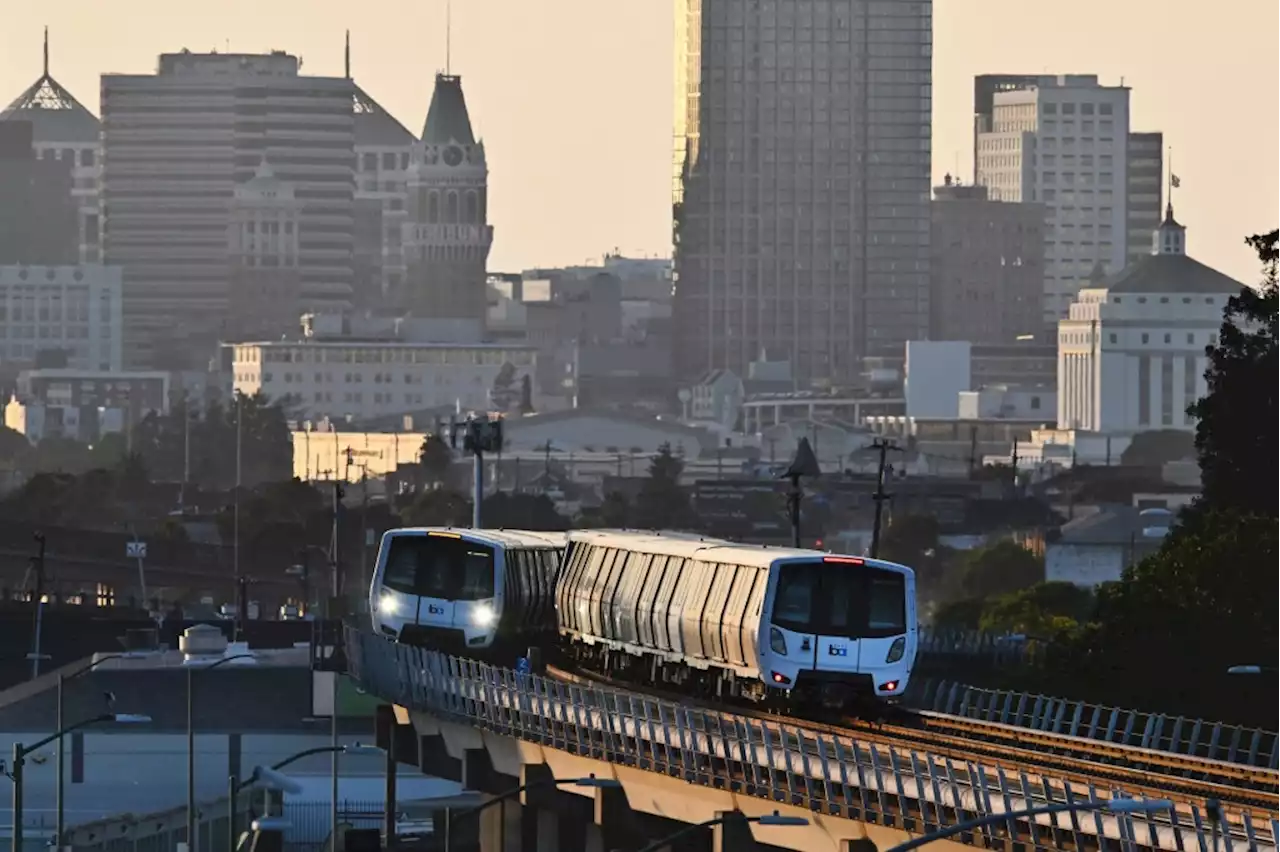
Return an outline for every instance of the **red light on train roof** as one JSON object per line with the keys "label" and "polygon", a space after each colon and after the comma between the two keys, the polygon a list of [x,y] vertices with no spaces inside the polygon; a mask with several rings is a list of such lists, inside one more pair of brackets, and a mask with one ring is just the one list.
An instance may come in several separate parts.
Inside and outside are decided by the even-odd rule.
{"label": "red light on train roof", "polygon": [[826,556],[822,561],[826,562],[843,563],[861,565],[865,564],[863,559],[854,557]]}

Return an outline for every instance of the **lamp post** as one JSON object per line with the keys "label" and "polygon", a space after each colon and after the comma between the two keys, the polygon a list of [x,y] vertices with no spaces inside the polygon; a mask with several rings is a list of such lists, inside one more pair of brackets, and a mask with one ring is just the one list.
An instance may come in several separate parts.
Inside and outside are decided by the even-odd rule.
{"label": "lamp post", "polygon": [[1115,813],[1146,813],[1171,810],[1174,806],[1170,800],[1109,799],[1105,800],[1089,800],[1078,802],[1060,803],[1004,813],[992,814],[958,823],[949,827],[914,839],[893,847],[887,852],[905,852],[964,832],[1016,818],[1026,818],[1068,812],[1106,810]]}
{"label": "lamp post", "polygon": [[111,722],[118,723],[147,723],[151,721],[150,716],[134,714],[105,713],[81,721],[64,728],[60,728],[54,733],[30,745],[14,743],[12,753],[12,765],[8,774],[13,784],[11,809],[13,824],[11,834],[13,852],[22,852],[23,842],[23,785],[25,756],[68,734],[91,725]]}
{"label": "lamp post", "polygon": [[193,677],[195,668],[200,667],[209,670],[230,662],[242,659],[254,659],[254,654],[237,654],[223,657],[206,665],[187,660],[186,709],[187,747],[187,801],[186,836],[188,852],[196,852],[196,804],[195,781],[195,740],[193,719],[194,711],[193,691],[194,683]]}
{"label": "lamp post", "polygon": [[748,816],[734,812],[697,824],[688,825],[669,835],[644,846],[639,852],[655,852],[669,846],[675,841],[702,828],[712,827],[730,822],[754,823],[773,826],[808,826],[809,822],[808,818],[782,815],[776,811],[772,814],[757,816]]}
{"label": "lamp post", "polygon": [[[64,827],[65,811],[64,807],[65,781],[64,777],[65,767],[64,738],[58,736],[56,746],[56,774],[55,809],[56,813],[55,828],[55,843],[58,849],[61,849]],[[55,728],[61,730],[64,723],[65,698],[64,693],[65,681],[72,680],[81,676],[110,660],[126,657],[126,654],[109,654],[96,657],[93,661],[68,675],[59,672],[57,686],[57,702]]]}
{"label": "lamp post", "polygon": [[[602,789],[618,788],[622,785],[614,778],[599,778],[592,774],[585,777],[558,779],[546,779],[522,785],[507,791],[479,805],[459,813],[457,819],[479,814],[487,809],[510,800],[529,790],[548,787],[557,788],[564,785],[591,787]],[[449,852],[452,847],[451,819],[446,828],[445,852]],[[505,822],[499,822],[500,837],[496,847],[500,849],[505,847]]]}
{"label": "lamp post", "polygon": [[270,768],[256,767],[248,778],[240,783],[234,775],[229,778],[227,819],[228,829],[228,852],[235,852],[236,799],[240,792],[249,787],[261,784],[270,788],[281,788],[290,791],[288,785],[282,782],[288,777],[276,775],[280,770],[297,761],[313,755],[329,753],[339,753],[353,755],[380,753],[381,749],[356,742],[348,745],[316,747],[304,750],[274,764]]}

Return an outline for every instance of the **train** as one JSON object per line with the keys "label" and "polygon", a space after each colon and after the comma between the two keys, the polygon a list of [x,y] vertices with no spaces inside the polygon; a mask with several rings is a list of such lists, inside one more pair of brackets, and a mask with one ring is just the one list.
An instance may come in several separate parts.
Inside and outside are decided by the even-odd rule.
{"label": "train", "polygon": [[622,530],[580,530],[567,533],[423,528],[389,530],[382,539],[370,592],[374,630],[391,639],[511,665],[531,647],[539,648],[548,660],[567,663],[628,683],[792,710],[815,707],[844,709],[897,702],[906,690],[916,658],[918,639],[914,572],[909,567],[882,560],[803,549],[744,544],[687,533]]}

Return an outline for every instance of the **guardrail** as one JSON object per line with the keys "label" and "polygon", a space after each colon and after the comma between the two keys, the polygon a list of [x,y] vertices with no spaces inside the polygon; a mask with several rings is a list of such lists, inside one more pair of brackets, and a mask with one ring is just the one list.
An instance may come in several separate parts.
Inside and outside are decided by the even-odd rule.
{"label": "guardrail", "polygon": [[1001,634],[978,631],[943,629],[920,625],[918,631],[918,653],[924,657],[947,656],[986,660],[997,665],[1031,664],[1043,653],[1044,644]]}
{"label": "guardrail", "polygon": [[1271,769],[1280,768],[1280,746],[1276,732],[1094,704],[1038,694],[998,691],[943,681],[930,681],[925,683],[915,708],[984,721],[996,722],[1136,747]]}
{"label": "guardrail", "polygon": [[[1035,781],[973,762],[807,730],[765,720],[680,705],[640,693],[568,684],[392,642],[350,627],[346,635],[349,672],[366,691],[398,705],[564,751],[678,777],[690,783],[719,787],[865,822],[922,833],[987,814],[1004,814],[1026,807],[1124,794],[1038,775]],[[967,841],[990,848],[1011,842],[1030,843],[1033,848],[1097,847],[1101,838],[1120,840],[1124,849],[1209,849],[1210,830],[1203,810],[1188,803],[1169,814],[1068,814],[1029,821],[1010,818],[997,826],[969,834]],[[1273,850],[1280,826],[1274,818],[1256,825],[1248,813],[1227,813],[1226,849]]]}

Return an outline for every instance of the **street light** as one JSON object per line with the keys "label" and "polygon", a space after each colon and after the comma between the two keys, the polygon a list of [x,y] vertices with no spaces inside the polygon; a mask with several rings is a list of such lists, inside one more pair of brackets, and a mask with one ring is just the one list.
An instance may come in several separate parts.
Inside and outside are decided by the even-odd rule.
{"label": "street light", "polygon": [[13,783],[11,812],[13,824],[11,834],[13,852],[22,852],[23,840],[23,778],[25,758],[29,754],[75,731],[92,725],[111,722],[123,724],[143,724],[151,722],[151,716],[137,714],[105,713],[84,720],[64,728],[60,728],[54,733],[30,745],[15,742],[12,751],[12,766],[7,774]]}
{"label": "street light", "polygon": [[[86,665],[68,675],[59,671],[57,687],[57,702],[55,728],[60,730],[64,723],[64,710],[65,704],[64,691],[65,681],[77,678],[91,671],[100,665],[112,659],[130,658],[136,655],[127,653],[100,655]],[[64,831],[65,757],[64,751],[65,739],[58,737],[56,747],[57,752],[56,779],[56,802],[55,843],[60,850]]]}
{"label": "street light", "polygon": [[290,777],[279,771],[297,761],[313,755],[329,753],[340,753],[350,755],[367,755],[381,753],[382,750],[374,746],[358,743],[336,746],[324,746],[307,749],[297,753],[269,767],[256,766],[249,777],[240,783],[234,775],[229,778],[227,819],[228,827],[228,852],[235,852],[236,801],[240,792],[249,787],[258,786],[295,794],[301,792],[301,787]]}
{"label": "street light", "polygon": [[195,746],[193,716],[194,711],[193,690],[194,683],[193,676],[197,667],[209,670],[240,659],[255,659],[255,655],[246,653],[225,656],[206,664],[193,659],[187,659],[186,717],[187,737],[187,805],[186,836],[188,852],[196,852],[196,805],[195,782]]}
{"label": "street light", "polygon": [[804,817],[782,815],[776,811],[771,814],[756,816],[748,816],[735,811],[705,822],[685,826],[679,830],[642,848],[639,852],[654,852],[672,845],[675,841],[702,828],[707,828],[731,822],[740,822],[746,824],[755,823],[768,826],[783,826],[796,827],[809,825],[809,820]]}
{"label": "street light", "polygon": [[[514,798],[529,790],[547,787],[574,786],[590,787],[600,789],[616,789],[622,785],[614,778],[599,778],[593,774],[584,777],[557,779],[545,779],[521,785],[458,814],[456,819],[478,814],[489,808]],[[452,836],[451,826],[454,820],[450,819],[446,828],[445,852],[449,852],[452,847]],[[501,849],[505,847],[505,821],[500,821],[497,848]],[[388,843],[392,840],[388,838]]]}
{"label": "street light", "polygon": [[[945,838],[1011,819],[1028,818],[1065,812],[1105,810],[1115,813],[1147,813],[1173,810],[1174,804],[1169,800],[1142,800],[1127,798],[1088,801],[1060,803],[1023,810],[989,815],[961,822],[949,827],[911,840],[891,848],[888,852],[906,852]],[[872,846],[865,847],[870,852]]]}

